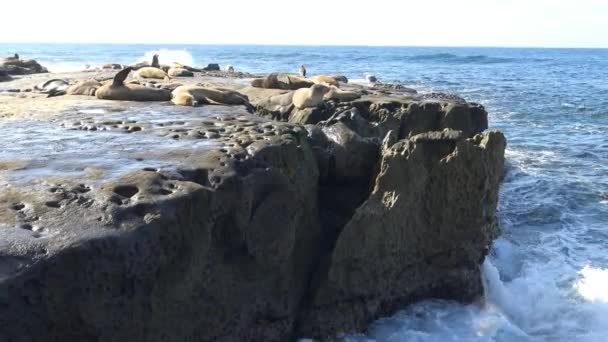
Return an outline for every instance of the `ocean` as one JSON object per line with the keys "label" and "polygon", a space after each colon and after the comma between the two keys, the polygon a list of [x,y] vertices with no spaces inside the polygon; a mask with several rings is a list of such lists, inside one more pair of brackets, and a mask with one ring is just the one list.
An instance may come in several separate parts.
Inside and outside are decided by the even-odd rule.
{"label": "ocean", "polygon": [[482,266],[485,294],[483,300],[468,305],[447,301],[431,300],[411,305],[395,315],[372,324],[367,334],[343,337],[348,342],[456,341],[608,341],[608,49],[548,49],[482,48],[238,46],[170,45],[86,45],[0,44],[0,56],[18,53],[24,58],[36,59],[52,71],[82,70],[87,64],[93,67],[109,62],[127,64],[149,58],[159,51],[161,64],[176,61],[197,66],[215,63],[234,66],[236,70],[257,73],[280,71],[296,73],[300,64],[305,64],[310,74],[342,74],[353,80],[362,80],[370,73],[387,82],[398,82],[421,91],[438,91],[458,94],[470,101],[479,102],[488,109],[491,128],[503,131],[508,139],[506,175],[501,188],[498,215],[502,233]]}

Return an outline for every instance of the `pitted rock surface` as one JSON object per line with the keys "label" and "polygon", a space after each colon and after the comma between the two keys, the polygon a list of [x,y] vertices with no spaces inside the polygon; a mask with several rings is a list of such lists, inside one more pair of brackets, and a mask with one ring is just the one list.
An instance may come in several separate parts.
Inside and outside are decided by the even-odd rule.
{"label": "pitted rock surface", "polygon": [[[504,161],[505,138],[498,132],[483,133],[489,125],[484,107],[450,98],[426,97],[396,88],[376,89],[351,86],[363,96],[350,102],[330,101],[315,109],[271,108],[287,91],[247,87],[248,81],[203,79],[197,74],[194,81],[243,91],[259,109],[255,116],[242,106],[181,107],[165,103],[103,102],[89,96],[67,96],[47,99],[36,93],[0,96],[0,208],[0,341],[123,341],[284,341],[297,337],[328,338],[344,332],[361,331],[373,320],[422,298],[445,298],[468,301],[481,294],[479,265],[496,233],[495,210]],[[36,75],[31,78],[8,81],[6,86],[24,90],[42,79]],[[71,74],[74,80],[92,75]]]}

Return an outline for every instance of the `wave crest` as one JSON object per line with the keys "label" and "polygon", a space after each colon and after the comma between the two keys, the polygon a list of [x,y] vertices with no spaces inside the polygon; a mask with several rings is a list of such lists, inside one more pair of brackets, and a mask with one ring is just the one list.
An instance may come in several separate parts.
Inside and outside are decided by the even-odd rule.
{"label": "wave crest", "polygon": [[194,65],[194,59],[191,53],[185,50],[158,49],[160,50],[151,50],[146,52],[143,56],[139,58],[136,62],[151,61],[154,54],[159,55],[159,62],[162,64],[170,64],[174,62],[190,66]]}

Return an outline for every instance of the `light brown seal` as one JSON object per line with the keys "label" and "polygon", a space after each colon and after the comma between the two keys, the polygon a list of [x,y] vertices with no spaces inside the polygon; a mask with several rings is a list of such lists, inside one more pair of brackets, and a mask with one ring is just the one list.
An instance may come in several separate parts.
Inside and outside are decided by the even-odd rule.
{"label": "light brown seal", "polygon": [[330,90],[328,86],[321,84],[316,84],[309,88],[301,89],[296,90],[293,95],[293,103],[295,107],[299,109],[308,108],[318,107],[323,101],[323,96]]}
{"label": "light brown seal", "polygon": [[324,99],[329,100],[336,100],[342,102],[346,102],[353,101],[361,97],[361,94],[358,93],[353,91],[345,91],[338,88],[334,86],[330,86],[330,88],[328,92],[324,95]]}
{"label": "light brown seal", "polygon": [[243,105],[251,107],[247,96],[232,90],[221,88],[204,87],[198,86],[185,85],[176,88],[172,93],[173,97],[172,102],[178,105],[193,106],[211,103],[229,105]]}
{"label": "light brown seal", "polygon": [[339,83],[336,79],[336,78],[332,76],[320,75],[316,75],[318,76],[314,76],[310,79],[316,84],[326,84],[326,85],[339,87]]}
{"label": "light brown seal", "polygon": [[101,86],[96,92],[96,98],[107,100],[128,101],[167,101],[171,100],[171,92],[163,89],[159,89],[133,84],[124,85],[124,81],[132,70],[132,68],[128,67],[116,74],[112,83]]}
{"label": "light brown seal", "polygon": [[165,72],[159,68],[151,67],[144,67],[139,69],[135,72],[134,77],[138,78],[142,78],[163,79],[167,80],[170,79],[169,75]]}
{"label": "light brown seal", "polygon": [[265,78],[258,79],[254,79],[251,83],[253,87],[273,89],[296,90],[302,88],[308,88],[314,84],[314,83],[306,79],[293,75],[277,73],[272,73]]}
{"label": "light brown seal", "polygon": [[172,68],[168,69],[167,74],[171,77],[193,77],[194,73],[184,68],[178,67],[170,67]]}

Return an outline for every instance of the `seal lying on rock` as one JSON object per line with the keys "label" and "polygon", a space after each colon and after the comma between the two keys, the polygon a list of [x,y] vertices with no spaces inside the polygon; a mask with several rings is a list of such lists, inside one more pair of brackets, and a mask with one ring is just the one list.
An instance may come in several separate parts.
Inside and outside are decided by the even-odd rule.
{"label": "seal lying on rock", "polygon": [[228,89],[185,85],[176,88],[172,93],[173,97],[172,102],[177,105],[190,106],[195,106],[212,103],[230,105],[243,105],[251,107],[247,97],[241,93]]}
{"label": "seal lying on rock", "polygon": [[87,80],[85,81],[80,81],[73,85],[67,88],[68,89],[64,92],[68,95],[80,95],[95,96],[97,89],[103,85],[101,83],[95,80]]}
{"label": "seal lying on rock", "polygon": [[337,81],[345,83],[348,83],[348,80],[346,76],[340,75],[338,76],[333,76],[333,78]]}
{"label": "seal lying on rock", "polygon": [[110,64],[106,64],[102,66],[102,69],[109,69],[116,70],[123,69],[124,67],[123,65],[119,64],[112,63]]}
{"label": "seal lying on rock", "polygon": [[144,67],[137,70],[134,75],[137,78],[143,78],[164,79],[170,79],[169,75],[161,69],[153,67]]}
{"label": "seal lying on rock", "polygon": [[326,84],[326,85],[339,87],[339,83],[336,79],[336,78],[332,76],[320,75],[316,75],[318,76],[314,76],[310,79],[316,84]]}
{"label": "seal lying on rock", "polygon": [[167,74],[171,77],[193,77],[194,73],[184,68],[178,67],[172,67],[168,69]]}
{"label": "seal lying on rock", "polygon": [[66,89],[69,87],[69,83],[65,80],[61,79],[51,79],[38,84],[33,88],[43,93],[49,94],[46,97],[51,97],[65,94]]}
{"label": "seal lying on rock", "polygon": [[145,67],[161,68],[159,61],[159,56],[156,54],[154,55],[153,56],[151,64],[149,61],[145,61],[137,63],[136,64],[131,66],[133,69],[134,70],[138,70]]}
{"label": "seal lying on rock", "polygon": [[265,78],[259,79],[255,79],[250,83],[253,87],[273,89],[296,90],[302,88],[308,88],[314,84],[314,83],[306,79],[297,76],[285,74],[277,73],[272,73]]}
{"label": "seal lying on rock", "polygon": [[325,94],[324,99],[329,100],[336,100],[342,102],[347,102],[355,100],[361,97],[361,94],[353,91],[345,91],[338,88],[334,86],[331,86],[328,92]]}
{"label": "seal lying on rock", "polygon": [[322,84],[316,84],[309,88],[296,90],[293,95],[293,105],[298,109],[318,107],[323,101],[323,97],[328,91],[329,93],[330,88]]}
{"label": "seal lying on rock", "polygon": [[147,87],[135,84],[124,85],[124,81],[133,69],[128,67],[116,74],[112,83],[101,86],[96,92],[96,98],[107,100],[128,101],[167,101],[171,100],[171,93],[166,90]]}

